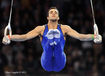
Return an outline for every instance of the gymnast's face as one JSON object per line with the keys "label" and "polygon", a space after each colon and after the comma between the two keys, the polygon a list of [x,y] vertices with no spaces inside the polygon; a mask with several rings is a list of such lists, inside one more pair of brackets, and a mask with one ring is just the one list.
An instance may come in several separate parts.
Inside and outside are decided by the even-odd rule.
{"label": "gymnast's face", "polygon": [[57,9],[50,9],[48,13],[48,15],[47,19],[50,20],[59,20],[59,14]]}

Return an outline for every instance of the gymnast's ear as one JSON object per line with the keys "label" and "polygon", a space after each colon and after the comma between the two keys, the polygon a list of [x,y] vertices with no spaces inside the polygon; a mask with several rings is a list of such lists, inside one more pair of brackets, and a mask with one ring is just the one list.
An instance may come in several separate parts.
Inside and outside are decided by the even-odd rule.
{"label": "gymnast's ear", "polygon": [[48,21],[49,19],[49,17],[47,16]]}
{"label": "gymnast's ear", "polygon": [[57,20],[59,20],[59,15],[58,18]]}

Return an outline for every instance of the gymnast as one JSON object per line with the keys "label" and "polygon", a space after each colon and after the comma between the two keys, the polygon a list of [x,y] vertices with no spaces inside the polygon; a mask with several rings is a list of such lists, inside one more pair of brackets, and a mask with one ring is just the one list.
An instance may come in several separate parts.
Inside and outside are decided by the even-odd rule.
{"label": "gymnast", "polygon": [[[3,37],[2,43],[6,45],[11,43],[9,42],[12,41],[24,41],[37,37],[35,36],[40,36],[41,46],[42,44],[43,52],[41,58],[41,64],[44,70],[49,71],[49,72],[52,71],[58,72],[62,70],[65,66],[66,62],[66,56],[64,52],[64,48],[66,37],[65,35],[67,35],[80,40],[83,41],[92,41],[92,40],[96,43],[100,43],[102,42],[102,38],[101,35],[96,33],[92,34],[81,34],[74,30],[68,25],[66,25],[58,24],[59,16],[59,12],[57,8],[55,7],[51,7],[48,11],[48,15],[47,17],[48,23],[44,25],[35,27],[34,29],[25,34],[20,35],[14,34],[16,35],[7,35]],[[97,29],[94,29],[95,32],[97,32]]]}

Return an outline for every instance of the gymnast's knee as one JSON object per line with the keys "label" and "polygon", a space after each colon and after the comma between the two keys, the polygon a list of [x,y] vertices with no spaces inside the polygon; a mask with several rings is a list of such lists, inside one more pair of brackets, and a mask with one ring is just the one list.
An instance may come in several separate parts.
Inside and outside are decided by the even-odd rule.
{"label": "gymnast's knee", "polygon": [[58,72],[62,71],[64,67],[58,68],[53,68],[53,69],[50,67],[45,68],[47,67],[43,67],[44,70],[48,72]]}
{"label": "gymnast's knee", "polygon": [[42,66],[44,70],[48,72],[52,72],[54,70],[50,67],[46,67]]}
{"label": "gymnast's knee", "polygon": [[62,71],[64,67],[63,68],[55,69],[53,69],[54,72],[58,72]]}

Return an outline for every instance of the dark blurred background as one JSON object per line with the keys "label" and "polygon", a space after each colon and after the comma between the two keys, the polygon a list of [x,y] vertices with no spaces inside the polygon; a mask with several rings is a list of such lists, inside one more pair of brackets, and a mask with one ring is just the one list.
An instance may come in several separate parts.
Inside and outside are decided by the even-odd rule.
{"label": "dark blurred background", "polygon": [[[11,0],[0,0],[0,39],[1,37],[0,46],[0,76],[105,76],[105,51],[104,53],[105,47],[104,48],[105,42],[105,1],[103,0],[93,0],[94,9],[96,22],[99,28],[99,31],[103,38],[103,42],[100,44],[94,44],[93,41],[85,42],[87,41],[82,42],[76,39],[67,36],[66,40],[65,49],[66,56],[67,60],[65,68],[62,71],[58,72],[47,72],[41,67],[40,60],[42,52],[43,52],[39,37],[23,42],[13,42],[12,40],[11,44],[7,45],[3,45],[2,42],[3,35],[4,33],[4,29],[8,23],[10,8]],[[42,25],[47,23],[47,15],[48,9],[52,6],[53,6],[57,7],[60,13],[60,18],[59,23],[69,25],[74,29],[80,33],[86,34],[93,33],[93,22],[90,4],[90,0],[12,0],[14,1],[11,24],[13,33],[14,34],[24,34],[35,28],[37,26]],[[21,73],[16,73],[16,72],[20,72]]]}

